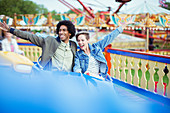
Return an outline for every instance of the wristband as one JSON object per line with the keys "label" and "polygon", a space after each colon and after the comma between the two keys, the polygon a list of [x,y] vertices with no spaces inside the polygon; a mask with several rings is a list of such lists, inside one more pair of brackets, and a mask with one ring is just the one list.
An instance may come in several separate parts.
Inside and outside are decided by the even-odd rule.
{"label": "wristband", "polygon": [[10,32],[11,27],[9,27],[7,32]]}

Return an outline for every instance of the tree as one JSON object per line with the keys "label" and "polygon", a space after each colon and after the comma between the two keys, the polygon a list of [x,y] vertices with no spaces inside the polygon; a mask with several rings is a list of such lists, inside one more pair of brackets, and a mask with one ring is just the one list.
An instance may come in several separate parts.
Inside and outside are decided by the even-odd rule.
{"label": "tree", "polygon": [[28,0],[24,1],[22,1],[22,6],[19,7],[20,11],[21,10],[20,14],[34,14],[39,13],[38,8],[39,6],[33,2]]}
{"label": "tree", "polygon": [[0,0],[0,14],[6,15],[7,16],[11,16],[9,17],[13,16],[14,13],[19,14],[31,14],[44,13],[48,13],[47,7],[46,9],[43,5],[38,5],[35,3],[31,1],[27,0],[16,0],[18,1],[14,0]]}
{"label": "tree", "polygon": [[14,0],[0,0],[0,14],[3,14],[9,16],[13,15],[15,13],[20,13],[20,11],[19,7],[21,7],[22,3],[23,0],[18,0],[17,2]]}
{"label": "tree", "polygon": [[[70,10],[69,10],[65,13],[67,14],[76,13],[74,11]],[[78,10],[82,11],[82,9],[78,8]]]}
{"label": "tree", "polygon": [[170,2],[166,2],[165,4],[169,6],[167,7],[165,7],[161,6],[164,8],[168,10],[170,10]]}
{"label": "tree", "polygon": [[35,10],[37,10],[39,14],[48,14],[48,9],[43,6],[45,5],[38,5],[37,9]]}
{"label": "tree", "polygon": [[55,10],[51,11],[52,17],[52,18],[59,21],[60,19],[61,21],[61,19],[60,15],[56,15],[57,13]]}
{"label": "tree", "polygon": [[69,10],[65,13],[67,14],[76,13],[74,11],[70,10]]}

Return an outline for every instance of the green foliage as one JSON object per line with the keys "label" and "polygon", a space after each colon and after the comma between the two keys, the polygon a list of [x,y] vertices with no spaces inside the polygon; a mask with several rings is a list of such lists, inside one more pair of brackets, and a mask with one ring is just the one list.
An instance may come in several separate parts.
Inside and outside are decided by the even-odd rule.
{"label": "green foliage", "polygon": [[0,14],[8,15],[9,16],[15,14],[13,13],[18,13],[22,12],[20,10],[21,5],[22,7],[22,1],[24,0],[18,0],[16,3],[16,0],[0,0]]}
{"label": "green foliage", "polygon": [[27,0],[16,0],[18,1],[14,0],[0,0],[0,15],[3,15],[1,14],[12,17],[14,13],[19,14],[36,14],[41,13],[45,14],[43,13],[48,13],[48,9],[43,6],[44,5],[38,5],[35,3],[31,1]]}
{"label": "green foliage", "polygon": [[21,7],[18,8],[21,10],[20,14],[34,14],[38,13],[37,9],[37,5],[31,1],[25,0],[27,1],[21,1],[23,2]]}
{"label": "green foliage", "polygon": [[55,19],[57,21],[61,20],[61,19],[60,15],[55,15],[58,14],[54,9],[52,12],[51,10],[52,18]]}
{"label": "green foliage", "polygon": [[76,13],[74,11],[70,10],[67,12],[65,12],[69,14],[72,13]]}
{"label": "green foliage", "polygon": [[[70,10],[69,10],[65,13],[67,14],[71,14],[75,13],[76,14],[74,11]],[[82,11],[82,9],[78,8],[78,10]],[[77,12],[77,11],[76,10],[76,12]]]}
{"label": "green foliage", "polygon": [[[4,15],[9,16],[13,18],[14,13],[19,14],[46,14],[43,16],[47,17],[48,12],[49,12],[47,8],[44,7],[44,5],[38,4],[35,3],[29,0],[0,0],[0,15]],[[58,14],[54,9],[52,12],[51,10],[52,16],[52,18],[58,21],[61,20],[60,15],[55,15]],[[67,14],[72,13],[76,13],[71,10],[70,10],[66,12]],[[82,9],[78,9],[81,10],[82,12]]]}
{"label": "green foliage", "polygon": [[169,6],[166,8],[167,7],[162,7],[169,10],[170,10],[170,2],[166,2],[165,4]]}
{"label": "green foliage", "polygon": [[37,9],[35,10],[37,10],[39,14],[48,14],[48,12],[49,12],[47,8],[44,7],[44,5],[38,5]]}

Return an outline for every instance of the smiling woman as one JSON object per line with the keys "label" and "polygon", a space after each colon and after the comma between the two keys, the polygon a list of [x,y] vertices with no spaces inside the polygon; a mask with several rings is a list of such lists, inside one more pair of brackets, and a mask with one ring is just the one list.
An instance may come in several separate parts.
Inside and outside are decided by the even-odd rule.
{"label": "smiling woman", "polygon": [[75,59],[75,64],[73,70],[75,72],[91,75],[90,76],[100,77],[104,77],[101,79],[103,79],[111,81],[112,80],[108,74],[108,69],[107,62],[104,55],[103,56],[102,50],[111,43],[112,43],[115,38],[121,33],[122,33],[124,28],[129,24],[133,23],[133,17],[131,17],[131,19],[127,22],[116,29],[109,34],[104,37],[103,39],[95,43],[91,44],[89,43],[89,39],[90,37],[88,32],[86,31],[81,31],[76,34],[76,39],[78,43],[79,47],[80,45],[80,50],[76,52]]}

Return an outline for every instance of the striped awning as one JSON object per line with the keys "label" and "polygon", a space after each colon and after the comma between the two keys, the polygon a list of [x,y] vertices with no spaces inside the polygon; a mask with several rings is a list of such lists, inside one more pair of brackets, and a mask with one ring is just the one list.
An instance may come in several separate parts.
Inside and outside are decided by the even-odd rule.
{"label": "striped awning", "polygon": [[131,7],[135,5],[132,5],[132,2],[127,3],[126,5],[121,8],[119,13],[117,14],[135,14],[148,13],[152,14],[165,13],[170,14],[170,11],[155,5],[153,4],[155,3],[152,4],[145,0],[144,1],[138,4],[137,2],[135,6],[136,7]]}

